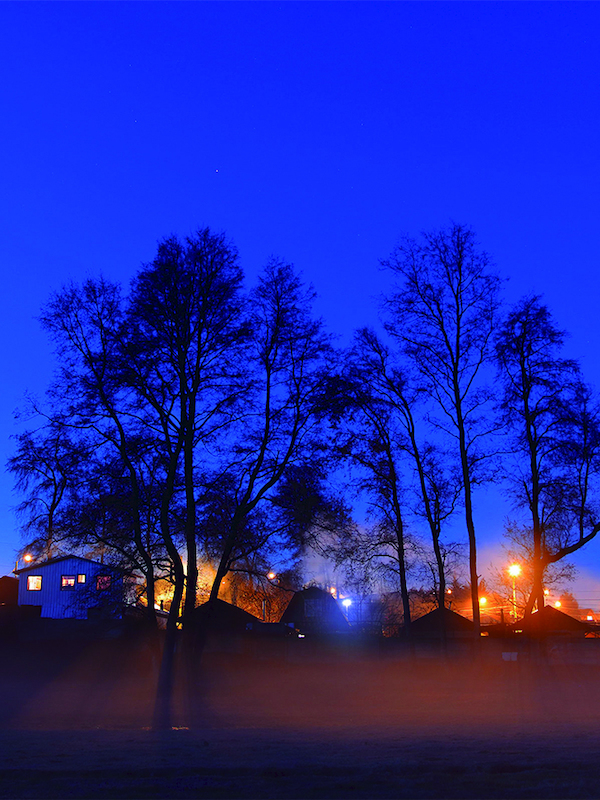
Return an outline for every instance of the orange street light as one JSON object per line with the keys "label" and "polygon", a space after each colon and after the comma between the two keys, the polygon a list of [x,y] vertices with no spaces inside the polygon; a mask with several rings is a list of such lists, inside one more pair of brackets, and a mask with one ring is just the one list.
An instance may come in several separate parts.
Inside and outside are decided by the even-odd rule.
{"label": "orange street light", "polygon": [[21,557],[16,559],[14,572],[16,573],[19,568],[19,561],[23,561],[28,563],[32,561],[33,559],[33,555],[29,554],[25,554],[25,555]]}
{"label": "orange street light", "polygon": [[485,606],[487,603],[487,598],[485,597],[481,597],[479,600],[479,604],[483,606]]}
{"label": "orange street light", "polygon": [[519,564],[516,563],[509,566],[508,570],[508,574],[512,577],[512,606],[513,622],[516,622],[517,615],[516,598],[516,578],[521,575],[522,569]]}

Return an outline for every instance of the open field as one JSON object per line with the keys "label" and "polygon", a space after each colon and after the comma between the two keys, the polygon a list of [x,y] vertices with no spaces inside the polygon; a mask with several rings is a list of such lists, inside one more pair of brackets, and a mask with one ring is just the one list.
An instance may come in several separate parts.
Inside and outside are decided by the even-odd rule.
{"label": "open field", "polygon": [[523,798],[600,797],[600,686],[597,667],[560,664],[443,662],[431,659],[410,660],[331,650],[300,659],[273,653],[269,659],[235,653],[209,653],[198,677],[202,690],[193,730],[184,695],[178,686],[174,729],[161,733],[150,730],[155,672],[149,649],[142,642],[21,642],[5,650],[1,666],[0,796],[12,798],[193,798],[461,798]]}

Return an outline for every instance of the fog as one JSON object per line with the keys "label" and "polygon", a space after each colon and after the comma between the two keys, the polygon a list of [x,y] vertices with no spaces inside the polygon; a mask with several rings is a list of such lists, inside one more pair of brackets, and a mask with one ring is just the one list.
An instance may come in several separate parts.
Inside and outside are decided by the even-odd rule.
{"label": "fog", "polygon": [[414,655],[398,647],[319,647],[308,639],[247,645],[231,639],[211,646],[194,675],[196,692],[193,704],[182,668],[176,677],[172,730],[151,731],[156,669],[148,646],[120,641],[88,643],[23,642],[5,650],[1,665],[0,796],[31,797],[582,797],[597,796],[600,692],[595,657],[598,641],[582,641],[583,649],[545,648],[519,653],[516,661],[505,661],[493,642],[477,656],[450,652],[446,658],[418,648]]}

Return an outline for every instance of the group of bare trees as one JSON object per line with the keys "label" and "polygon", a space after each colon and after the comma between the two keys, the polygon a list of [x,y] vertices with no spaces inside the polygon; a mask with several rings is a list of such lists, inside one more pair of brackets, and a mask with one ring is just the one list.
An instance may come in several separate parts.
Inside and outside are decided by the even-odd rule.
{"label": "group of bare trees", "polygon": [[[446,556],[452,549],[442,535],[451,518],[462,514],[469,547],[469,575],[474,627],[479,631],[479,576],[474,505],[479,488],[491,480],[503,482],[513,511],[519,515],[519,547],[533,578],[526,612],[544,606],[544,580],[549,568],[587,544],[600,530],[597,478],[599,459],[599,406],[590,387],[583,382],[577,362],[561,357],[564,337],[539,297],[527,297],[506,312],[501,306],[501,282],[470,229],[455,224],[448,229],[424,234],[418,239],[404,238],[385,265],[398,280],[383,309],[384,333],[360,329],[346,361],[347,407],[338,420],[338,452],[355,463],[360,476],[359,487],[368,496],[374,520],[370,542],[382,544],[369,552],[396,560],[406,627],[410,616],[406,571],[410,529],[423,528],[429,533],[437,574],[437,603],[442,608],[446,601]],[[508,527],[514,543],[515,522]]]}
{"label": "group of bare trees", "polygon": [[[340,353],[312,311],[313,295],[289,264],[270,260],[252,290],[246,293],[235,247],[223,237],[206,229],[183,241],[172,237],[160,243],[156,258],[137,273],[128,293],[101,278],[61,289],[45,307],[41,320],[55,342],[60,368],[44,404],[32,403],[36,427],[17,437],[17,448],[9,464],[24,498],[21,508],[28,545],[47,557],[61,548],[100,552],[142,574],[149,618],[154,614],[156,581],[168,579],[174,585],[168,629],[173,636],[179,622],[194,617],[199,561],[209,561],[216,571],[210,597],[216,599],[225,576],[236,569],[266,575],[274,549],[290,557],[307,541],[319,548],[320,534],[338,532],[338,554],[365,563],[394,566],[403,605],[405,626],[410,627],[409,576],[416,534],[429,539],[437,604],[445,606],[449,554],[456,550],[447,533],[462,519],[469,552],[469,574],[474,623],[479,628],[479,605],[476,518],[477,491],[489,480],[503,481],[515,511],[524,546],[529,548],[533,586],[527,610],[542,606],[546,569],[585,545],[600,529],[595,499],[600,450],[597,403],[574,361],[562,357],[563,336],[539,297],[527,297],[507,312],[501,304],[501,281],[469,227],[456,225],[402,241],[383,265],[393,273],[396,285],[383,304],[381,330],[358,329],[352,348]],[[347,502],[327,489],[327,474],[345,464],[351,477],[340,493],[353,488],[369,505],[369,522],[359,526],[349,521]]]}
{"label": "group of bare trees", "polygon": [[283,546],[292,527],[278,505],[278,488],[291,480],[292,469],[318,470],[322,456],[323,398],[331,371],[329,338],[311,312],[311,297],[289,264],[269,262],[252,293],[244,294],[236,250],[225,238],[206,229],[182,242],[171,237],[160,244],[155,260],[141,269],[124,298],[119,287],[100,279],[61,289],[43,310],[42,321],[55,343],[60,367],[45,404],[34,409],[38,427],[19,436],[16,451],[9,465],[26,497],[22,505],[29,546],[48,556],[59,548],[98,549],[143,574],[148,615],[154,617],[156,579],[169,577],[175,587],[167,629],[171,630],[195,608],[199,550],[213,559],[217,570],[211,594],[216,597],[223,578],[232,565],[260,551],[266,537],[277,529]]}

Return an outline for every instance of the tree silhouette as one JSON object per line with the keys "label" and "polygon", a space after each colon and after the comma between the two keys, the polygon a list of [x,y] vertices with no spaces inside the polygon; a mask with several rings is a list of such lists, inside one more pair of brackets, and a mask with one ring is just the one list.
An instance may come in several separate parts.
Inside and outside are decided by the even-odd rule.
{"label": "tree silhouette", "polygon": [[400,281],[397,289],[388,301],[388,331],[399,343],[419,374],[422,387],[437,407],[438,415],[432,418],[439,429],[452,439],[461,474],[466,528],[468,533],[471,594],[475,632],[479,632],[477,549],[473,508],[473,488],[484,479],[483,461],[489,454],[486,450],[484,437],[496,429],[490,410],[492,395],[484,380],[484,370],[492,355],[492,337],[498,312],[500,279],[492,273],[489,256],[479,249],[473,231],[455,223],[448,229],[423,234],[419,240],[404,238],[384,265],[392,270]]}
{"label": "tree silhouette", "polygon": [[554,323],[547,307],[542,304],[539,297],[529,297],[522,300],[510,311],[498,332],[496,351],[504,391],[502,407],[516,457],[507,464],[505,472],[518,505],[530,512],[531,520],[526,529],[531,538],[530,552],[532,590],[526,608],[527,612],[544,606],[544,575],[549,565],[554,564],[582,547],[595,536],[599,528],[593,477],[600,467],[600,416],[594,399],[589,389],[582,383],[577,362],[560,356],[565,335]]}

